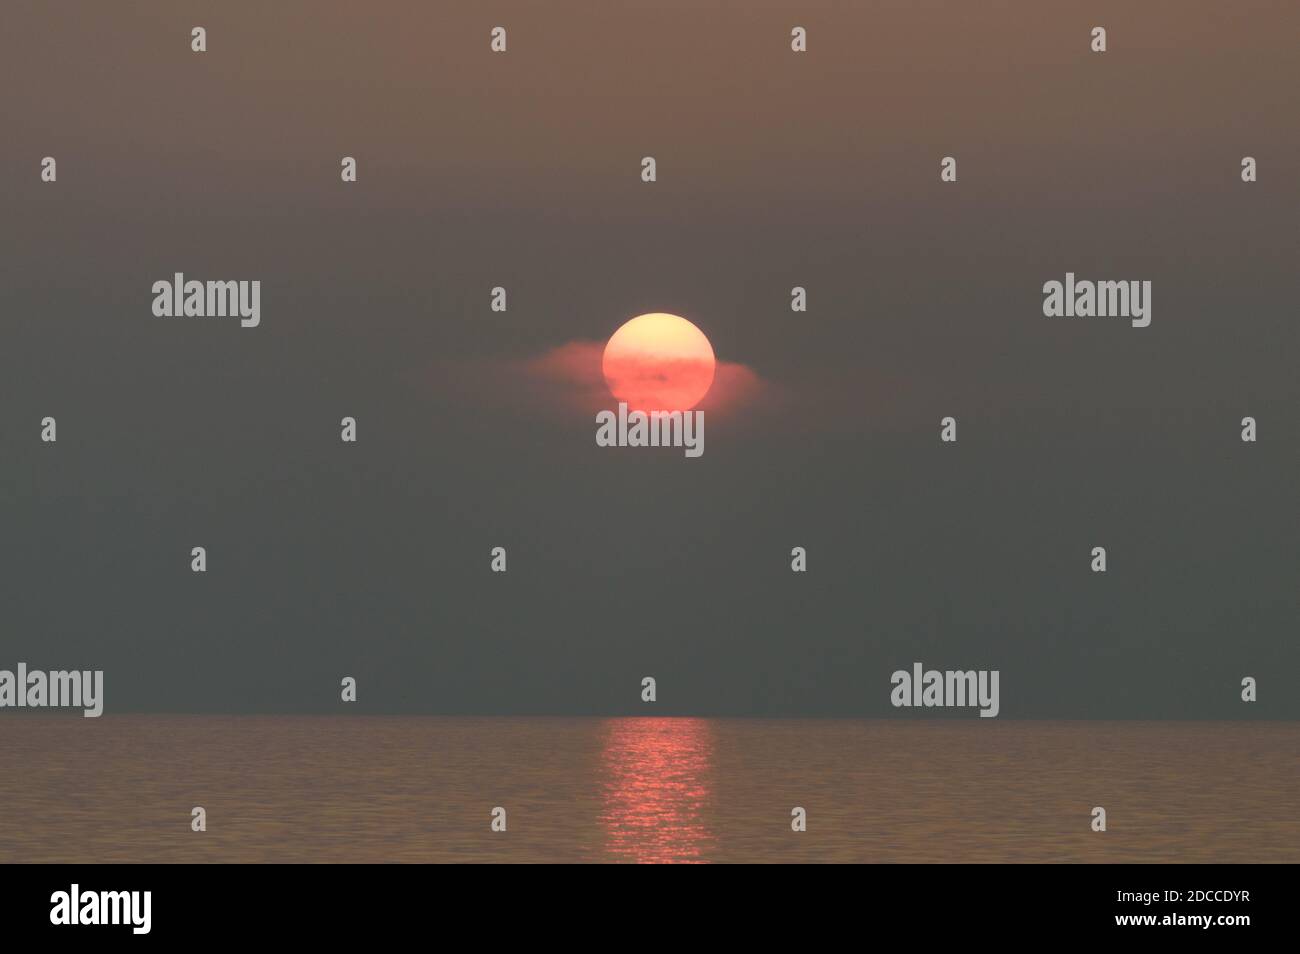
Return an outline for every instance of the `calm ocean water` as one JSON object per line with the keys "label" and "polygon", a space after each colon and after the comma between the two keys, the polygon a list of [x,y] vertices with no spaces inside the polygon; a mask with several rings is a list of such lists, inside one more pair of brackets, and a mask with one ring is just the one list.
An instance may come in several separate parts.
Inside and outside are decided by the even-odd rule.
{"label": "calm ocean water", "polygon": [[[34,716],[0,719],[0,862],[37,861],[403,861],[715,861],[1075,861],[1300,862],[1300,723],[1042,723],[993,720],[904,722],[839,720],[112,716],[97,720]],[[1108,832],[1090,832],[1090,810],[1099,804],[1108,810]],[[191,807],[207,809],[208,831],[190,832]],[[807,832],[791,832],[791,807],[807,809]],[[507,809],[507,832],[489,830],[494,806]]]}

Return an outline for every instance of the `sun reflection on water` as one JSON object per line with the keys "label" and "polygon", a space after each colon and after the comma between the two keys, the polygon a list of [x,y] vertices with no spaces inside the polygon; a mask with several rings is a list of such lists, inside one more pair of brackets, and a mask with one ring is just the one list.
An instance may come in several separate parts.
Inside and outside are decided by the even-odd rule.
{"label": "sun reflection on water", "polygon": [[710,774],[713,751],[712,729],[706,720],[685,718],[632,718],[610,720],[606,723],[602,753],[603,804],[600,818],[605,832],[607,850],[617,860],[640,862],[704,862],[714,839],[704,819],[711,792]]}

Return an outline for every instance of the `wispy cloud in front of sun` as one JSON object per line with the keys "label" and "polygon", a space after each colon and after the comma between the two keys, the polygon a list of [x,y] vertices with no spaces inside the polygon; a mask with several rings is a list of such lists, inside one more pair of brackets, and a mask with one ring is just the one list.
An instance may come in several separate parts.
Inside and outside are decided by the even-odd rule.
{"label": "wispy cloud in front of sun", "polygon": [[[591,413],[616,406],[617,400],[611,392],[602,369],[602,359],[605,349],[604,342],[576,339],[522,362],[521,372],[556,406]],[[756,402],[765,391],[765,383],[753,369],[739,363],[717,360],[710,389],[696,407],[710,414],[731,415]]]}

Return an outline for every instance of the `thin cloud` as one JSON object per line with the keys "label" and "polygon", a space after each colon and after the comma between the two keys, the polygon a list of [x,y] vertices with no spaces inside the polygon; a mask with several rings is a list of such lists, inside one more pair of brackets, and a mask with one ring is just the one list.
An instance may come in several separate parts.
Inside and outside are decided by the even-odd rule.
{"label": "thin cloud", "polygon": [[[455,403],[488,411],[549,418],[593,417],[598,411],[618,406],[605,381],[601,366],[604,343],[591,340],[574,340],[527,358],[462,358],[439,361],[433,370],[438,390]],[[711,415],[741,421],[746,417],[742,412],[772,405],[776,389],[745,364],[718,360],[711,389],[697,407]]]}
{"label": "thin cloud", "polygon": [[[616,402],[605,382],[601,364],[605,345],[599,341],[576,340],[552,349],[523,363],[525,374],[550,393],[558,404],[591,413],[615,406]],[[713,384],[697,408],[710,413],[728,414],[756,401],[764,390],[764,383],[756,372],[743,364],[719,360],[716,364]]]}

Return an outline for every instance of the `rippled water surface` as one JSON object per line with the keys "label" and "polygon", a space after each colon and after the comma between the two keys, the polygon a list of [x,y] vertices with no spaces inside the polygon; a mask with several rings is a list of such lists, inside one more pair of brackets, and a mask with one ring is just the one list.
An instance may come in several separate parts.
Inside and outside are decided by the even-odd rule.
{"label": "rippled water surface", "polygon": [[[828,720],[117,716],[95,720],[42,716],[0,718],[0,861],[714,861],[1300,861],[1300,725],[1289,723],[1040,723],[985,720],[920,722]],[[1108,832],[1089,830],[1093,806],[1107,808]],[[206,808],[207,832],[190,831],[192,807]],[[791,810],[806,809],[807,832],[791,831]],[[492,809],[505,807],[507,831],[491,831]]]}

